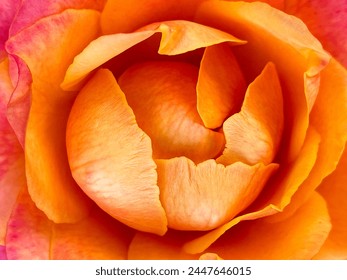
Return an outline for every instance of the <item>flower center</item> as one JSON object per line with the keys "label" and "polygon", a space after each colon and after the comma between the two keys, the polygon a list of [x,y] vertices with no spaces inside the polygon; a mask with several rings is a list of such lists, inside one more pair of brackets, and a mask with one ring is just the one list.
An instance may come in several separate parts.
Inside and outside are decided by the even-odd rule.
{"label": "flower center", "polygon": [[129,104],[133,110],[140,128],[149,135],[152,141],[153,154],[154,158],[169,158],[181,156],[185,156],[197,163],[208,159],[217,157],[224,147],[225,141],[223,133],[214,131],[205,127],[198,113],[196,105],[196,85],[198,77],[198,68],[188,63],[176,62],[158,62],[148,62],[137,64],[127,69],[119,78],[119,84],[125,95]]}

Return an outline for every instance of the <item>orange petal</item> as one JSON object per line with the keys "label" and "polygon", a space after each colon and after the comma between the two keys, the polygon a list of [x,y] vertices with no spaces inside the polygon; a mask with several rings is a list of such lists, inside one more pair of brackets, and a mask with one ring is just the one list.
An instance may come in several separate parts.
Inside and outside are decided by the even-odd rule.
{"label": "orange petal", "polygon": [[201,63],[199,71],[199,77],[197,85],[197,109],[206,127],[211,128],[216,128],[222,125],[223,121],[229,116],[239,111],[243,100],[246,88],[245,80],[234,55],[231,48],[225,44],[220,44],[206,48]]}
{"label": "orange petal", "polygon": [[[98,25],[99,13],[91,10],[67,10],[63,13],[39,20],[35,24],[14,36],[7,43],[6,49],[11,53],[18,56],[26,62],[33,76],[31,107],[26,133],[25,148],[26,171],[29,192],[38,207],[44,211],[49,218],[57,222],[72,222],[80,219],[88,213],[89,200],[78,187],[72,178],[66,155],[65,138],[66,122],[74,96],[61,91],[59,87],[67,67],[71,62],[73,57],[83,49],[87,43],[95,37],[98,31]],[[80,32],[87,28],[89,32]],[[76,39],[76,33],[80,35]]]}
{"label": "orange petal", "polygon": [[131,242],[128,253],[128,259],[133,260],[177,260],[198,259],[198,255],[193,255],[186,253],[182,250],[182,244],[187,241],[188,237],[192,238],[192,233],[188,232],[168,231],[166,235],[162,237],[150,234],[139,232],[137,233]]}
{"label": "orange petal", "polygon": [[347,36],[345,31],[347,27],[347,23],[346,19],[347,15],[346,4],[345,0],[326,1],[300,0],[292,1],[287,1],[284,11],[297,17],[303,20],[310,30],[323,44],[325,49],[327,50],[347,68],[346,46],[347,44]]}
{"label": "orange petal", "polygon": [[346,143],[347,137],[347,71],[342,66],[332,59],[328,66],[321,72],[321,83],[320,92],[311,114],[311,122],[321,136],[321,141],[318,152],[316,163],[305,182],[298,190],[292,198],[291,202],[288,206],[287,213],[293,213],[311,194],[319,185],[324,177],[331,173],[335,169]]}
{"label": "orange petal", "polygon": [[224,259],[287,259],[291,260],[304,259],[310,259],[317,253],[327,237],[331,228],[330,220],[325,201],[319,194],[314,193],[310,199],[291,217],[281,222],[275,223],[267,223],[265,219],[260,219],[256,221],[244,222],[233,228],[207,250],[210,252],[214,252]]}
{"label": "orange petal", "polygon": [[73,176],[79,185],[85,192],[92,199],[105,211],[115,218],[131,227],[144,231],[160,234],[164,234],[166,230],[166,216],[159,200],[159,189],[157,185],[157,179],[156,166],[152,158],[151,140],[137,125],[132,111],[111,72],[107,70],[99,70],[82,90],[77,97],[70,114],[66,136],[68,156]]}
{"label": "orange petal", "polygon": [[283,128],[283,104],[281,87],[277,75],[275,66],[270,62],[255,81],[248,87],[243,105],[240,113],[233,115],[227,119],[223,125],[223,129],[226,139],[226,146],[222,156],[217,159],[217,162],[226,165],[239,161],[249,164],[254,164],[261,162],[268,164],[272,162],[277,153],[281,140]]}
{"label": "orange petal", "polygon": [[282,160],[289,162],[295,159],[300,151],[304,141],[309,122],[309,112],[313,105],[318,92],[319,84],[319,74],[328,62],[330,57],[322,48],[320,43],[310,33],[306,26],[299,20],[260,2],[247,3],[243,2],[211,1],[205,1],[198,10],[196,20],[201,23],[219,28],[247,41],[247,44],[237,49],[237,54],[240,59],[240,65],[245,68],[246,78],[252,80],[261,70],[267,62],[271,61],[276,65],[284,92],[284,98],[286,122],[285,127],[287,127],[283,138],[285,147],[281,156]]}
{"label": "orange petal", "polygon": [[225,142],[223,134],[206,128],[203,124],[199,115],[196,109],[196,84],[198,73],[198,68],[188,63],[176,62],[148,62],[136,64],[125,71],[119,79],[119,85],[124,92],[128,102],[134,112],[139,127],[145,131],[152,141],[153,155],[156,158],[170,158],[178,156],[186,156],[196,162],[200,162],[204,160],[216,157],[224,147]]}
{"label": "orange petal", "polygon": [[89,73],[104,63],[133,46],[145,40],[155,33],[154,31],[145,31],[143,32],[137,32],[129,34],[116,34],[99,37],[90,43],[80,54],[75,57],[73,62],[68,69],[61,87],[66,90],[71,90],[80,89],[82,84],[80,82],[87,77]]}
{"label": "orange petal", "polygon": [[95,207],[92,212],[92,215],[75,224],[55,224],[46,218],[43,212],[37,209],[24,188],[23,188],[11,217],[8,227],[6,242],[6,250],[8,259],[30,259],[28,260],[40,259],[122,259],[126,258],[128,243],[131,236],[123,227],[121,224],[116,223],[104,213]]}
{"label": "orange petal", "polygon": [[172,55],[185,53],[196,49],[224,42],[229,42],[233,44],[244,44],[245,42],[236,38],[231,35],[216,29],[190,22],[179,20],[151,24],[142,28],[136,32],[125,34],[117,34],[102,36],[90,43],[86,49],[82,53],[75,57],[74,62],[67,71],[62,87],[67,90],[75,90],[80,88],[84,78],[93,70],[107,61],[123,52],[133,46],[143,41],[156,33],[161,33],[162,37],[159,48],[159,54]]}
{"label": "orange petal", "polygon": [[259,194],[267,180],[274,172],[278,166],[274,164],[266,166],[259,164],[253,166],[249,166],[240,162],[225,167],[212,160],[204,161],[196,166],[193,162],[184,157],[167,160],[157,160],[158,172],[158,183],[161,193],[160,197],[168,218],[169,227],[180,230],[210,230],[228,221],[248,206]]}
{"label": "orange petal", "polygon": [[323,196],[327,203],[330,217],[331,217],[332,229],[326,241],[321,249],[315,257],[317,259],[347,259],[347,202],[347,189],[346,185],[347,181],[347,175],[346,171],[347,167],[347,150],[346,147],[344,153],[335,171],[331,175],[327,177],[319,187],[318,192]]}
{"label": "orange petal", "polygon": [[309,175],[316,160],[318,147],[320,139],[319,135],[311,128],[308,132],[308,136],[298,159],[287,167],[279,169],[264,189],[258,198],[244,214],[235,218],[222,226],[200,237],[185,244],[184,249],[190,253],[199,253],[205,250],[214,242],[227,231],[236,225],[241,221],[254,220],[264,217],[271,216],[276,217],[291,201],[293,195]]}
{"label": "orange petal", "polygon": [[131,32],[147,24],[164,20],[183,19],[192,19],[197,7],[203,0],[192,0],[188,1],[182,0],[167,0],[164,2],[160,0],[149,0],[145,1],[131,0],[124,1],[120,0],[114,0],[110,1],[107,1],[106,5],[102,13],[101,22],[102,29],[105,34]]}

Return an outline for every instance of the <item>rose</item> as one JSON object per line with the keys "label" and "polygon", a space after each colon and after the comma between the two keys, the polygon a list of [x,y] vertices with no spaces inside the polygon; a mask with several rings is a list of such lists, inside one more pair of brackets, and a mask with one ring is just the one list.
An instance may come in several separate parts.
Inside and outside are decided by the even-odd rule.
{"label": "rose", "polygon": [[[346,156],[342,154],[346,139],[346,70],[325,52],[301,21],[262,3],[203,1],[178,2],[174,1],[133,1],[136,7],[116,1],[106,3],[76,0],[49,5],[27,0],[19,9],[15,2],[7,3],[2,25],[1,100],[1,215],[1,234],[7,257],[12,259],[25,258],[188,258],[346,258],[346,222],[343,218],[346,208],[339,201],[346,197],[345,176]],[[332,53],[343,63],[344,48],[328,44],[335,38],[346,40],[342,32],[343,20],[321,29],[317,28],[320,22],[307,12],[321,1],[311,1],[289,5],[274,1],[273,6],[300,15]],[[198,112],[208,129],[202,132],[193,125],[197,118],[194,98],[181,92],[195,87],[198,79]],[[183,132],[156,130],[162,122],[153,112],[174,117],[164,119],[167,128],[174,126],[178,117],[184,118]],[[191,53],[164,58],[169,62],[162,62],[154,52],[158,47],[160,32],[163,37],[159,53],[175,55],[187,51]],[[234,92],[233,105],[222,97],[225,87]],[[324,17],[337,7],[330,3],[332,8],[317,14]],[[222,125],[226,140],[226,150],[220,138]],[[220,94],[207,94],[211,84]],[[163,136],[178,140],[178,146],[172,145],[173,141],[163,140]],[[138,63],[145,57],[158,62]],[[150,95],[156,89],[159,96],[157,100]],[[163,103],[172,112],[160,110]],[[229,73],[233,73],[234,80],[224,78]],[[195,147],[203,139],[207,145]],[[138,103],[137,94],[144,94]],[[219,165],[209,158],[218,158]],[[272,98],[264,98],[262,91]],[[170,229],[166,232],[166,220]]]}

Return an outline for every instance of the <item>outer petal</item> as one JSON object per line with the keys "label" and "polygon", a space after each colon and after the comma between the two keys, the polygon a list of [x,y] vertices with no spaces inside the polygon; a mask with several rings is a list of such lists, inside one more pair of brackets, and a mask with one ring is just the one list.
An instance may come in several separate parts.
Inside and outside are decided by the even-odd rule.
{"label": "outer petal", "polygon": [[226,139],[226,147],[221,157],[217,158],[217,162],[226,165],[239,161],[249,164],[255,164],[261,162],[268,164],[272,162],[277,154],[282,136],[283,126],[284,121],[282,93],[280,84],[275,67],[272,63],[266,65],[263,71],[248,88],[245,97],[240,113],[233,115],[226,120],[223,125],[223,129]]}
{"label": "outer petal", "polygon": [[0,61],[2,61],[5,56],[6,56],[4,47],[5,43],[9,36],[9,29],[14,18],[18,10],[21,3],[21,1],[19,0],[3,0],[1,1],[0,10],[1,19],[0,22]]}
{"label": "outer petal", "polygon": [[268,61],[272,61],[276,65],[284,92],[285,113],[286,118],[284,138],[284,147],[281,160],[290,162],[295,159],[300,151],[304,141],[309,122],[309,112],[313,105],[318,92],[319,80],[319,74],[328,62],[330,57],[322,48],[320,43],[309,32],[307,28],[302,22],[263,3],[257,2],[252,3],[216,1],[205,1],[198,10],[196,20],[200,22],[226,31],[248,41],[246,45],[235,49],[241,60],[240,65],[246,68],[244,72],[248,74],[248,79],[252,81]]}
{"label": "outer petal", "polygon": [[0,78],[1,76],[0,85],[0,244],[4,244],[4,240],[5,236],[7,223],[20,188],[25,182],[25,177],[19,175],[24,173],[24,164],[23,151],[20,146],[12,129],[8,122],[6,114],[7,110],[7,103],[10,97],[13,87],[10,80],[8,60],[6,59],[0,63]]}
{"label": "outer petal", "polygon": [[27,259],[31,260],[36,259],[123,259],[126,257],[127,247],[131,235],[124,230],[121,225],[116,223],[97,208],[93,209],[92,215],[76,224],[55,224],[46,218],[43,212],[37,209],[24,188],[20,195],[8,226],[6,242],[6,251],[8,259]]}
{"label": "outer petal", "polygon": [[107,70],[99,70],[78,95],[70,114],[67,130],[66,140],[69,160],[73,176],[82,189],[104,210],[118,220],[130,226],[140,230],[161,234],[165,233],[167,223],[165,213],[159,200],[159,189],[157,185],[157,179],[156,166],[152,158],[152,151],[150,138],[138,127],[133,113],[111,72]]}
{"label": "outer petal", "polygon": [[265,166],[262,164],[251,166],[238,162],[226,167],[212,160],[204,161],[196,166],[193,162],[186,158],[181,157],[168,160],[157,160],[158,170],[158,183],[161,193],[161,200],[166,211],[168,219],[169,227],[180,230],[209,230],[218,226],[228,221],[248,206],[258,195],[268,179],[278,167],[276,164]]}
{"label": "outer petal", "polygon": [[312,0],[292,0],[290,1],[285,1],[284,11],[290,14],[292,14],[302,19],[311,31],[323,44],[325,49],[331,52],[334,57],[338,60],[347,68],[347,59],[346,55],[347,47],[347,35],[345,31],[347,28],[347,0],[334,0],[336,1],[322,0],[318,1]]}
{"label": "outer petal", "polygon": [[161,33],[162,37],[158,53],[166,55],[174,55],[188,52],[200,48],[224,42],[230,42],[233,44],[242,44],[246,42],[238,39],[231,35],[216,29],[190,22],[179,20],[151,24],[142,28],[137,32],[126,34],[117,34],[102,36],[90,43],[84,51],[75,58],[73,63],[67,71],[62,87],[67,90],[74,89],[79,89],[81,86],[80,82],[94,69],[133,46],[143,41],[156,33]]}
{"label": "outer petal", "polygon": [[158,260],[160,259],[165,260],[194,259],[198,259],[199,255],[194,255],[186,253],[182,250],[182,246],[189,238],[193,238],[194,233],[182,231],[169,231],[166,235],[162,237],[145,233],[139,232],[137,233],[131,242],[128,253],[128,259],[133,260]]}
{"label": "outer petal", "polygon": [[26,0],[22,2],[20,8],[11,26],[10,32],[10,36],[13,36],[24,29],[29,27],[39,20],[46,17],[56,14],[60,13],[67,9],[93,9],[101,11],[104,5],[106,0],[57,0],[48,2],[44,0]]}
{"label": "outer petal", "polygon": [[[98,22],[99,16],[98,12],[90,10],[68,10],[62,13],[41,20],[32,26],[19,33],[8,41],[6,47],[9,53],[17,55],[27,63],[33,77],[32,94],[32,104],[26,132],[25,146],[26,160],[26,167],[29,192],[35,202],[52,220],[61,222],[76,221],[86,215],[88,210],[88,200],[72,179],[70,169],[68,165],[65,146],[65,132],[67,119],[74,96],[63,92],[59,87],[67,67],[71,62],[74,55],[82,50],[85,45],[95,37],[98,31]],[[85,28],[89,28],[89,32],[79,32]],[[76,38],[75,33],[81,34]]]}
{"label": "outer petal", "polygon": [[253,220],[272,215],[275,217],[290,203],[293,195],[308,176],[312,168],[316,161],[318,147],[320,139],[319,135],[312,129],[310,129],[302,151],[298,159],[287,167],[279,169],[275,176],[270,180],[256,201],[251,206],[251,207],[245,210],[245,214],[239,216],[222,226],[194,240],[189,241],[184,247],[186,251],[194,254],[202,252],[205,250],[214,242],[227,231],[242,221]]}
{"label": "outer petal", "polygon": [[347,150],[346,147],[344,153],[335,171],[331,175],[327,177],[319,187],[318,192],[323,196],[327,203],[330,217],[331,217],[332,229],[326,241],[321,249],[315,257],[317,259],[347,259],[347,183]]}
{"label": "outer petal", "polygon": [[186,19],[188,20],[192,18],[198,6],[202,0],[192,0],[188,1],[182,0],[166,0],[165,2],[160,0],[148,0],[144,1],[132,0],[125,1],[119,0],[111,0],[107,2],[101,18],[101,23],[104,34],[131,32],[141,27],[150,23],[166,20],[182,19]]}
{"label": "outer petal", "polygon": [[227,233],[213,245],[207,251],[216,253],[224,259],[287,259],[291,260],[304,259],[310,259],[317,253],[329,234],[331,227],[328,211],[324,199],[319,195],[316,192],[293,216],[279,223],[267,223],[266,218],[255,221],[241,223]]}
{"label": "outer petal", "polygon": [[318,152],[317,161],[309,176],[292,198],[287,210],[284,214],[273,218],[280,218],[294,212],[311,194],[319,185],[323,179],[335,169],[347,141],[347,71],[338,63],[332,59],[327,68],[322,71],[320,92],[314,107],[311,113],[311,123],[321,135],[321,141]]}

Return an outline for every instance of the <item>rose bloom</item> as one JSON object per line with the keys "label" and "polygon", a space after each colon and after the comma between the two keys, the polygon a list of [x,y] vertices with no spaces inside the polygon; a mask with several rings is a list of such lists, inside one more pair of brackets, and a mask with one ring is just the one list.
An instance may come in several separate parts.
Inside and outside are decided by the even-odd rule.
{"label": "rose bloom", "polygon": [[343,0],[251,1],[185,0],[111,0],[107,1],[79,0],[1,0],[0,75],[0,255],[2,259],[347,259],[347,154],[344,150],[347,137],[347,2]]}

